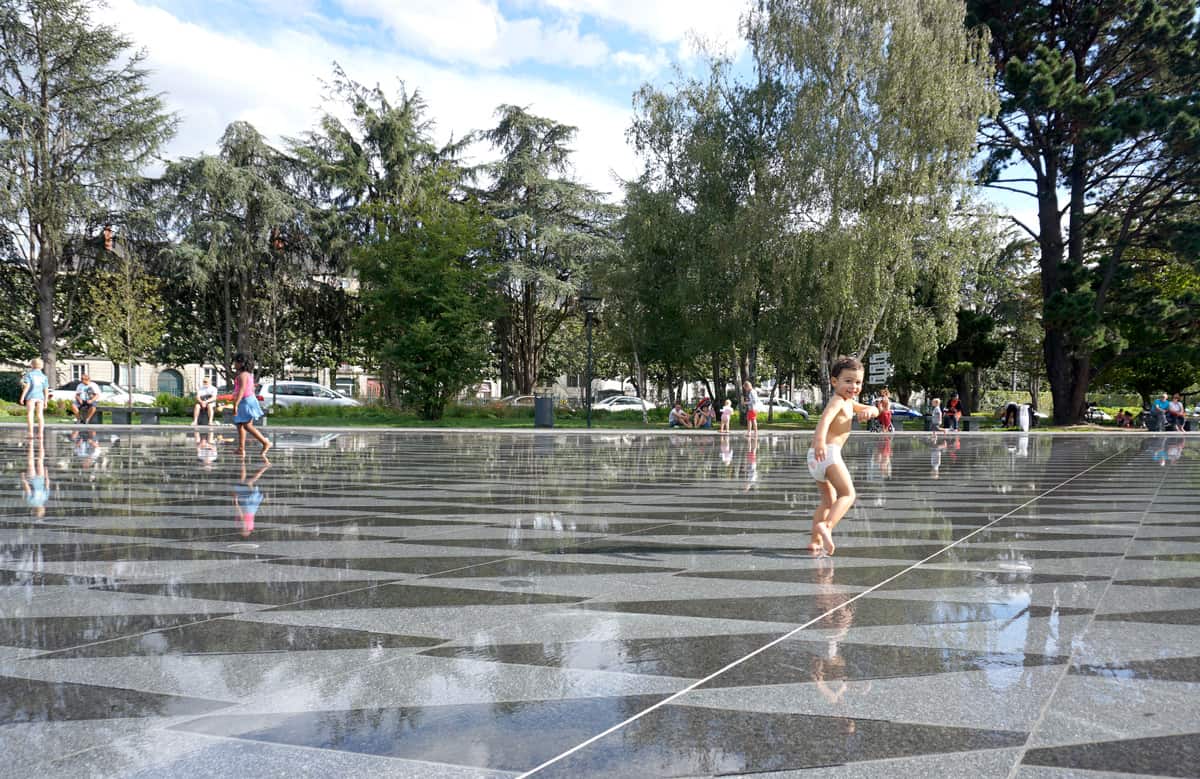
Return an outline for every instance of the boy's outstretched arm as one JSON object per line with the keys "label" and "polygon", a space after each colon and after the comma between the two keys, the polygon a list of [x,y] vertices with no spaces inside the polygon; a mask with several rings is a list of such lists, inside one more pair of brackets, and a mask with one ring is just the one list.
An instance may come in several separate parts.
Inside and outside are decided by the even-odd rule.
{"label": "boy's outstretched arm", "polygon": [[879,409],[873,405],[864,404],[857,402],[853,402],[853,409],[860,422],[865,422],[870,419],[875,418],[879,416]]}

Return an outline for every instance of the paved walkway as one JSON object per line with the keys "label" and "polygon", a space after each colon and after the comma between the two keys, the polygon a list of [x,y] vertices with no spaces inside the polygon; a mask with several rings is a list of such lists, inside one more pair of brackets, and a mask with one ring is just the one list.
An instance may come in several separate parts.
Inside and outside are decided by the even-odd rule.
{"label": "paved walkway", "polygon": [[409,777],[902,776],[1041,777],[1200,774],[1200,448],[1184,436],[853,436],[846,450],[861,498],[838,531],[835,557],[815,560],[804,550],[816,492],[804,466],[805,436],[683,436],[608,434],[277,432],[271,464],[234,458],[230,442],[178,430],[47,429],[43,443],[6,428],[0,437],[0,770],[1,776],[405,776]]}

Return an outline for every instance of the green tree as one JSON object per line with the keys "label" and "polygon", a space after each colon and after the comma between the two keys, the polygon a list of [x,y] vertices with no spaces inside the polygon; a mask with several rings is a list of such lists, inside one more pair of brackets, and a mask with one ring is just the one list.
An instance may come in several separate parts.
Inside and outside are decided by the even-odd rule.
{"label": "green tree", "polygon": [[170,161],[161,179],[155,183],[161,234],[174,239],[158,259],[165,275],[172,279],[171,334],[179,334],[180,343],[192,343],[197,351],[187,356],[201,362],[211,361],[223,364],[229,377],[234,353],[260,354],[267,359],[255,361],[266,369],[281,368],[279,352],[272,338],[287,300],[278,296],[314,283],[336,283],[337,279],[321,278],[320,257],[313,252],[307,220],[311,209],[297,185],[295,163],[266,142],[253,126],[236,121],[225,130],[218,154]]}
{"label": "green tree", "polygon": [[1043,352],[1053,397],[1055,423],[1077,422],[1083,415],[1097,351],[1120,341],[1109,314],[1114,286],[1133,251],[1166,232],[1183,232],[1196,222],[1189,210],[1200,195],[1200,37],[1194,0],[1064,0],[1052,3],[1015,3],[1004,0],[968,0],[968,24],[984,24],[991,30],[991,53],[1001,85],[1001,112],[984,126],[981,137],[989,152],[982,174],[986,184],[1034,198],[1038,213],[1036,225],[1017,223],[1038,243],[1044,327]]}
{"label": "green tree", "polygon": [[577,129],[530,113],[518,106],[504,105],[497,110],[500,122],[483,136],[501,152],[501,159],[483,167],[492,184],[478,194],[492,220],[491,262],[498,268],[497,286],[508,305],[494,321],[496,350],[502,387],[524,394],[532,392],[535,385],[548,378],[542,373],[542,361],[552,339],[572,311],[581,284],[594,268],[611,257],[615,249],[610,233],[614,210],[602,201],[600,194],[570,178],[570,146]]}
{"label": "green tree", "polygon": [[360,279],[363,310],[361,326],[370,351],[377,358],[390,386],[396,390],[404,403],[416,409],[426,419],[440,419],[447,403],[464,389],[482,379],[490,362],[490,319],[498,312],[498,297],[489,285],[490,269],[477,264],[486,245],[485,221],[475,204],[446,201],[415,217],[409,214],[406,228],[393,230],[362,248],[355,256],[354,266]]}
{"label": "green tree", "polygon": [[807,284],[802,294],[793,296],[806,310],[791,319],[809,322],[823,388],[828,386],[828,366],[838,352],[864,353],[874,344],[886,345],[905,327],[921,335],[906,338],[914,361],[954,336],[950,313],[956,309],[957,281],[930,300],[935,309],[915,305],[919,282],[972,266],[974,260],[960,208],[979,119],[995,109],[984,35],[963,28],[963,5],[957,0],[858,2],[851,0],[759,0],[745,25],[761,71],[771,76],[788,98],[790,117],[779,153],[783,198],[792,208],[782,223],[810,235],[808,246],[790,255],[804,266],[788,275]]}
{"label": "green tree", "polygon": [[0,4],[0,192],[0,232],[21,259],[17,265],[29,278],[36,297],[37,346],[51,380],[55,382],[57,354],[64,341],[82,332],[87,273],[95,258],[99,228],[115,219],[125,188],[173,134],[176,119],[164,112],[161,98],[147,90],[142,53],[129,54],[130,41],[94,18],[94,4],[83,0],[7,0]]}
{"label": "green tree", "polygon": [[[133,366],[136,361],[150,356],[158,349],[165,333],[163,306],[158,283],[141,269],[141,265],[129,251],[123,251],[113,267],[98,271],[98,280],[91,290],[88,306],[93,315],[92,324],[94,336],[116,366],[125,365],[129,376],[133,376]],[[132,405],[132,393],[127,397],[127,404]]]}

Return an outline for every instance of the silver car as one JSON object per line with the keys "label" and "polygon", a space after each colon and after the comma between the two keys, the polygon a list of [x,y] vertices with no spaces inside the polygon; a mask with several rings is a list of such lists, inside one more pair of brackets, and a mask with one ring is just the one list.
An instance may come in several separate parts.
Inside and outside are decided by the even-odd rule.
{"label": "silver car", "polygon": [[348,398],[334,390],[314,382],[281,380],[277,382],[265,381],[257,394],[261,397],[264,408],[269,408],[276,404],[282,407],[299,405],[310,406],[322,405],[329,406],[361,406],[360,402],[352,398]]}

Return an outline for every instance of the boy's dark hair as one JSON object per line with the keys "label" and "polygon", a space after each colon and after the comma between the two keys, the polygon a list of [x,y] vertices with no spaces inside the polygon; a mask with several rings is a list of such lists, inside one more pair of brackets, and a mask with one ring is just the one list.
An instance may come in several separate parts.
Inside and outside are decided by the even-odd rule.
{"label": "boy's dark hair", "polygon": [[839,356],[834,362],[831,369],[831,376],[835,378],[839,376],[841,372],[846,370],[863,371],[863,365],[857,358],[846,356]]}

